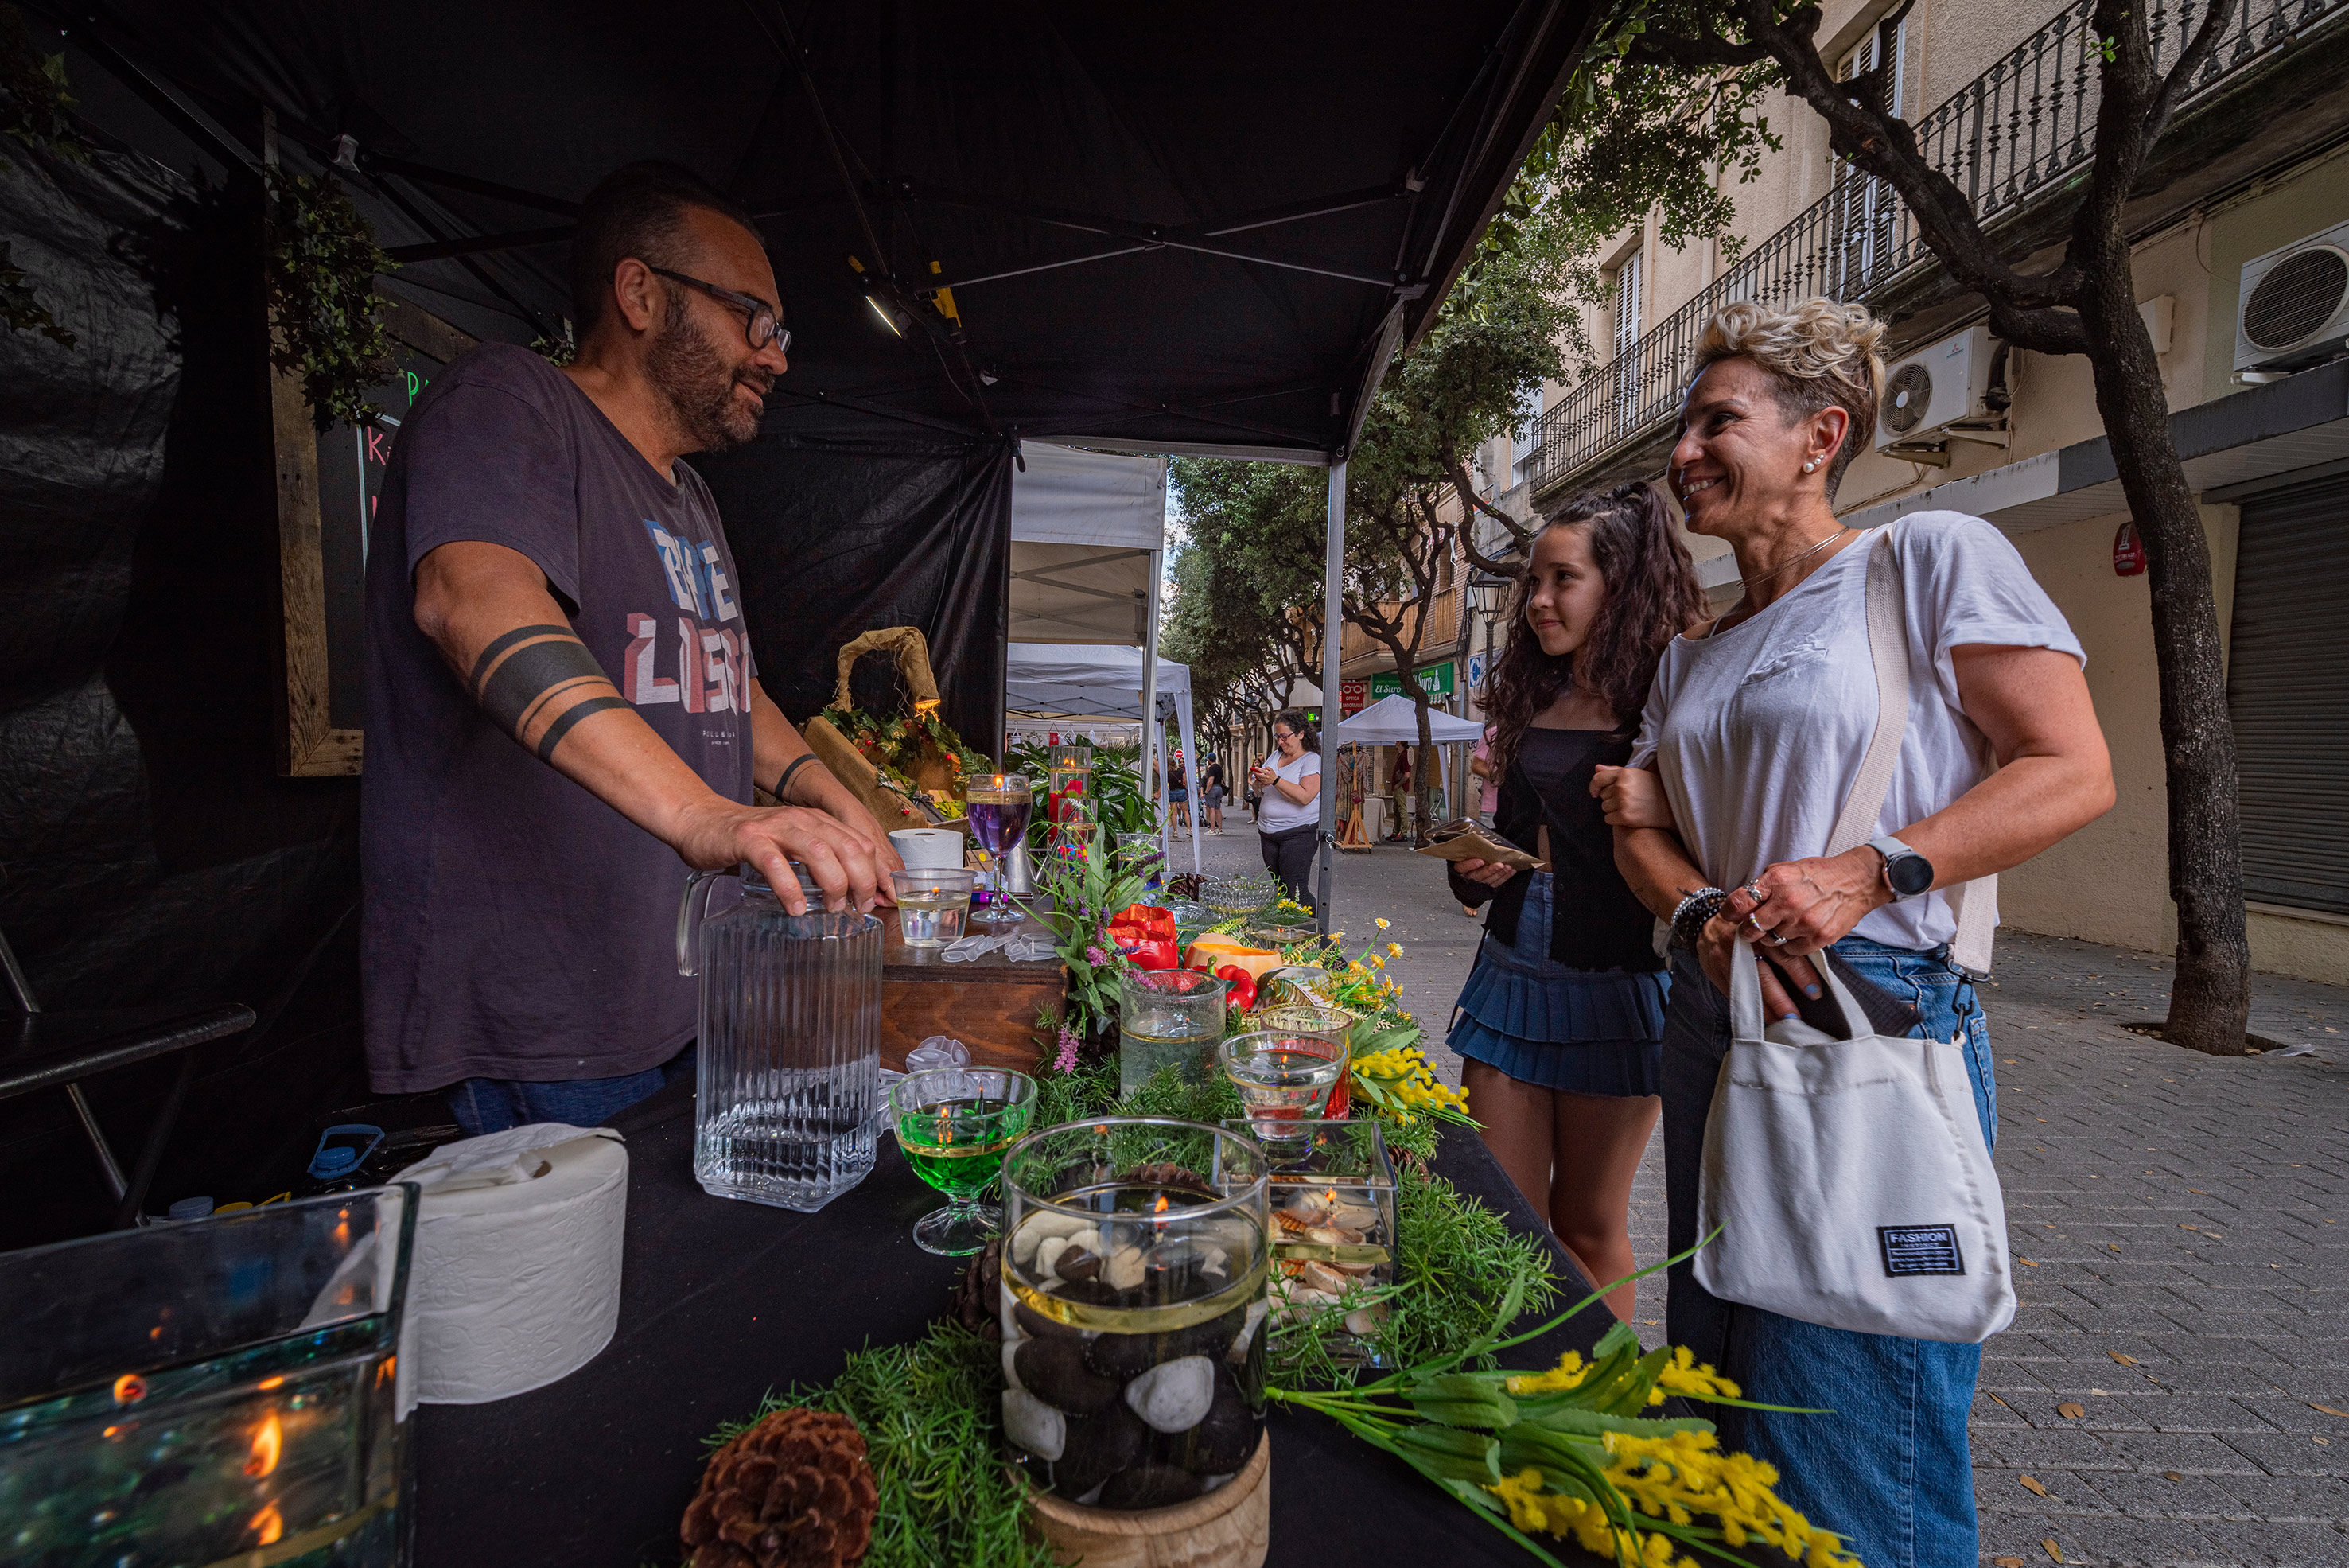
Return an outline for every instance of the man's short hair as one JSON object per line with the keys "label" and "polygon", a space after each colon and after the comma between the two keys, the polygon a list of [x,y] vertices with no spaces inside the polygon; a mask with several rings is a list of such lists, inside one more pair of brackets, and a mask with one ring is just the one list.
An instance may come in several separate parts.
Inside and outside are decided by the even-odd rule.
{"label": "man's short hair", "polygon": [[611,172],[590,192],[582,207],[570,248],[570,287],[575,327],[582,337],[596,324],[612,295],[614,272],[620,261],[633,256],[649,265],[688,271],[693,249],[686,232],[686,213],[696,207],[716,213],[759,234],[757,223],[742,206],[681,165],[663,161],[646,161],[626,165]]}

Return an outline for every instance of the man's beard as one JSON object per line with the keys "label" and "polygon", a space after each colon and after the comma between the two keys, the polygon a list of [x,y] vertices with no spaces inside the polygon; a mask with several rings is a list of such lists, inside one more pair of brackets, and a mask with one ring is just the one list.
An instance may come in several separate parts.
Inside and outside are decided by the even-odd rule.
{"label": "man's beard", "polygon": [[759,434],[760,412],[733,397],[738,380],[764,394],[772,386],[773,375],[753,363],[731,370],[719,348],[682,308],[671,308],[645,360],[647,374],[667,401],[692,452],[722,452],[743,445]]}

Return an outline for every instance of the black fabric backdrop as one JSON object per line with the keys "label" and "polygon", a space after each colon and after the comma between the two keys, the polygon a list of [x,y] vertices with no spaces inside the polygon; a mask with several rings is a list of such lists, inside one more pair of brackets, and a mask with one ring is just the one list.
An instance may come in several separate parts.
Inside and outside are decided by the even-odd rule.
{"label": "black fabric backdrop", "polygon": [[[766,436],[734,452],[691,459],[711,486],[744,580],[742,592],[762,687],[793,722],[802,722],[831,701],[836,684],[835,650],[864,630],[906,624],[920,628],[927,639],[946,721],[975,749],[994,756],[1002,737],[1012,456],[1002,443],[890,440],[868,441]],[[878,712],[902,711],[892,660],[869,655],[852,676],[859,704]]]}

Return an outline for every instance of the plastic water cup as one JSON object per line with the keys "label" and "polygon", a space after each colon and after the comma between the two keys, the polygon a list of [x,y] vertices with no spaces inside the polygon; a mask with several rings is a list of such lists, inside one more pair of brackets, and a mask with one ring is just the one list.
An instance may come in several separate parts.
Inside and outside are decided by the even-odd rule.
{"label": "plastic water cup", "polygon": [[892,872],[891,876],[904,943],[908,948],[940,949],[961,937],[970,904],[976,874],[967,869],[923,869]]}

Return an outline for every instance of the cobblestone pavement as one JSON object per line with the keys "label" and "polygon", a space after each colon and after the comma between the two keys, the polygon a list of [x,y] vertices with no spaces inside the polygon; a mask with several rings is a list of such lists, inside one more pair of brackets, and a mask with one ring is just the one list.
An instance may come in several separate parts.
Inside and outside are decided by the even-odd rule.
{"label": "cobblestone pavement", "polygon": [[[2050,1563],[2349,1565],[2349,989],[2257,976],[2251,1031],[2276,1047],[2252,1058],[2205,1058],[2127,1030],[2166,1011],[2168,965],[2160,957],[2007,931],[1984,999],[1998,1061],[2001,1168],[2022,1303],[2014,1326],[1990,1343],[1971,1424],[1984,1560],[1998,1568]],[[1392,964],[1409,1007],[1431,1028],[1430,1058],[1454,1082],[1459,1066],[1440,1040],[1481,928],[1457,912],[1434,861],[1384,846],[1338,860],[1336,913],[1352,949],[1381,914],[1406,954]],[[1632,1239],[1642,1263],[1663,1253],[1661,1140],[1650,1147],[1633,1198]],[[1206,841],[1210,870],[1258,865],[1254,836],[1238,813],[1228,837]],[[1636,1316],[1650,1344],[1662,1335],[1662,1288],[1643,1281]]]}

